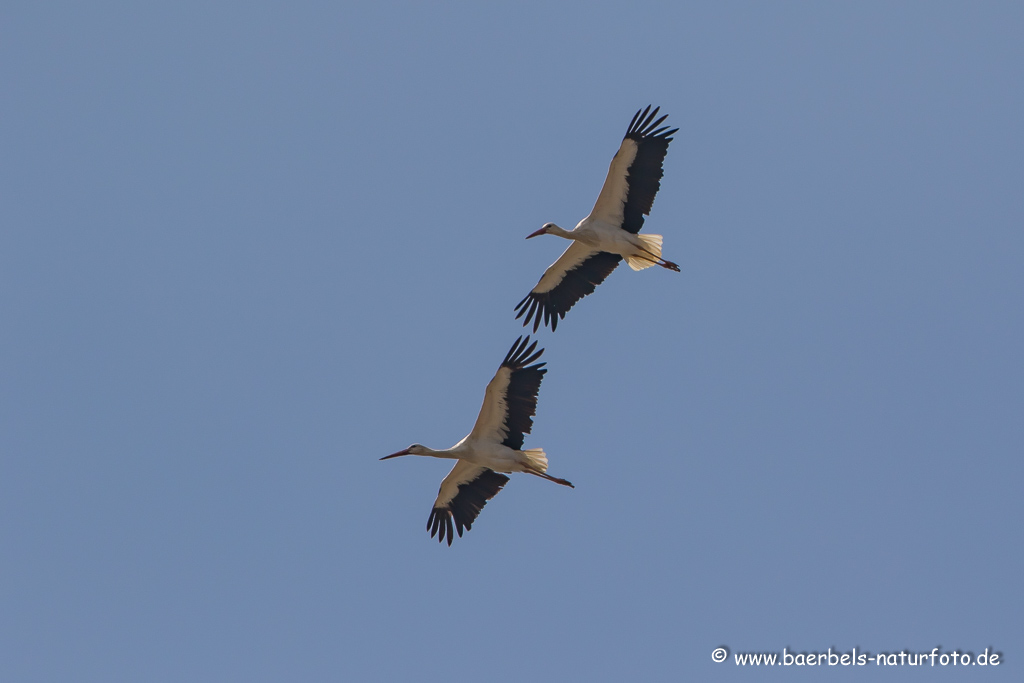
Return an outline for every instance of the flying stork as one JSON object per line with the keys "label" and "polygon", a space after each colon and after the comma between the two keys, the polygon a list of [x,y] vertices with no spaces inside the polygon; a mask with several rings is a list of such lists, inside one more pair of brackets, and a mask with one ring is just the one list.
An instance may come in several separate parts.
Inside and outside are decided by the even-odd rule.
{"label": "flying stork", "polygon": [[542,321],[554,331],[558,322],[578,300],[591,293],[615,268],[623,257],[632,269],[637,271],[656,265],[679,272],[679,265],[661,258],[662,235],[638,234],[651,208],[663,174],[662,164],[670,141],[678,128],[659,127],[668,115],[655,119],[661,107],[651,109],[650,105],[634,115],[618,151],[612,159],[606,179],[593,210],[570,232],[553,223],[547,223],[539,230],[529,235],[528,239],[544,234],[556,235],[574,241],[563,254],[547,269],[537,285],[516,307],[517,319],[525,315],[524,327],[533,320],[533,331],[537,330]]}
{"label": "flying stork", "polygon": [[461,538],[464,529],[468,530],[488,500],[495,496],[510,479],[502,473],[525,472],[574,489],[570,482],[546,474],[548,463],[544,450],[537,448],[521,450],[525,435],[531,431],[540,383],[546,371],[545,363],[532,364],[542,355],[543,349],[535,351],[537,344],[528,337],[517,339],[487,386],[483,404],[471,433],[449,449],[436,450],[417,444],[382,458],[382,460],[408,455],[415,455],[458,460],[442,482],[427,523],[427,529],[442,542],[446,539],[450,547],[454,538],[453,525]]}

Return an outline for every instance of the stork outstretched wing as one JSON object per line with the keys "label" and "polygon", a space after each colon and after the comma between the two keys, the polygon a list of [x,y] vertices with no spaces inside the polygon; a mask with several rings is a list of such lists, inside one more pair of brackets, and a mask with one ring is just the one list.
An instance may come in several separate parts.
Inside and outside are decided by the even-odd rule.
{"label": "stork outstretched wing", "polygon": [[431,533],[431,537],[438,535],[439,542],[447,541],[449,547],[454,539],[453,526],[460,538],[465,530],[470,530],[473,523],[487,502],[509,481],[509,477],[482,466],[459,460],[442,482],[438,495],[428,519],[427,528]]}

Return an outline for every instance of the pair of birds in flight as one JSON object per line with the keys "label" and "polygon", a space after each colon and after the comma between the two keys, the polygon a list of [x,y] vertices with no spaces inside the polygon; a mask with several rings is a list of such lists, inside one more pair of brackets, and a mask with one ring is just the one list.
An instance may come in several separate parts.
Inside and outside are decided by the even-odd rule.
{"label": "pair of birds in flight", "polygon": [[[651,208],[663,174],[663,161],[675,130],[661,125],[668,116],[657,117],[660,108],[648,108],[636,112],[619,147],[593,210],[571,232],[549,222],[526,239],[549,233],[572,240],[572,244],[545,272],[536,287],[514,308],[526,327],[532,322],[534,334],[542,323],[554,332],[558,323],[578,300],[589,294],[624,260],[635,271],[657,265],[679,273],[679,266],[662,258],[662,235],[638,234]],[[432,536],[451,545],[455,534],[468,530],[484,506],[510,479],[502,473],[525,472],[572,488],[571,482],[547,474],[547,458],[542,448],[522,449],[525,434],[531,433],[540,383],[547,370],[544,363],[536,363],[544,351],[528,336],[517,339],[486,388],[483,405],[471,433],[449,449],[436,450],[417,444],[380,459],[415,455],[457,460],[456,464],[443,481],[426,525]]]}

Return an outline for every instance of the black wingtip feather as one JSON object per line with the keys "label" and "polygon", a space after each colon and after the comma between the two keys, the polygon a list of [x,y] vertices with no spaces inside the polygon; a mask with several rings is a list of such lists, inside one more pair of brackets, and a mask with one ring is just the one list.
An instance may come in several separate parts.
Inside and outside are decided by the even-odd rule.
{"label": "black wingtip feather", "polygon": [[505,366],[516,353],[516,350],[522,341],[524,336],[519,336],[506,355],[501,364]]}
{"label": "black wingtip feather", "polygon": [[633,127],[638,119],[640,118],[642,110],[638,110],[634,115],[627,130],[632,130]]}
{"label": "black wingtip feather", "polygon": [[[660,107],[656,107],[644,118],[643,122],[638,125],[638,128],[642,131],[650,126],[651,122],[658,113]],[[649,105],[648,109],[651,107]]]}
{"label": "black wingtip feather", "polygon": [[518,319],[526,313],[528,307],[526,304],[531,300],[529,294],[516,305],[514,310],[518,311],[515,319]]}
{"label": "black wingtip feather", "polygon": [[540,357],[543,353],[544,349],[537,350],[538,340],[531,340],[531,336],[527,335],[518,337],[504,358],[501,365],[509,368],[515,372],[524,369]]}

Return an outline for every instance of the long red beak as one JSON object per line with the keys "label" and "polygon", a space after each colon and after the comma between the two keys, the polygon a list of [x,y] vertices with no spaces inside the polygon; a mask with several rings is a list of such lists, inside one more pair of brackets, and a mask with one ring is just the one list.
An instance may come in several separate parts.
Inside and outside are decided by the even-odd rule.
{"label": "long red beak", "polygon": [[410,451],[408,448],[403,450],[387,456],[380,458],[380,460],[384,460],[401,456],[410,455]]}
{"label": "long red beak", "polygon": [[541,228],[533,233],[529,235],[528,235],[526,239],[528,239],[544,234],[546,234],[546,228]]}

